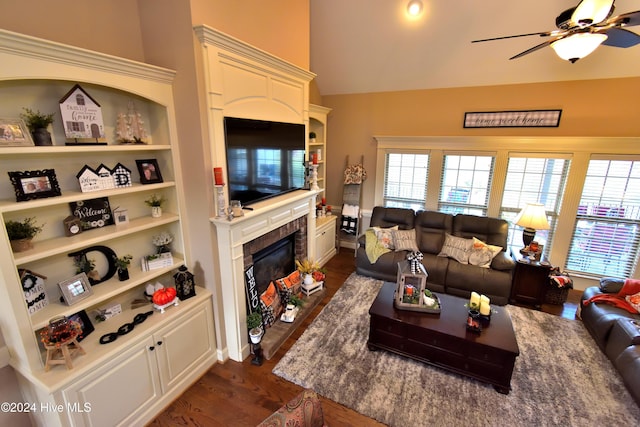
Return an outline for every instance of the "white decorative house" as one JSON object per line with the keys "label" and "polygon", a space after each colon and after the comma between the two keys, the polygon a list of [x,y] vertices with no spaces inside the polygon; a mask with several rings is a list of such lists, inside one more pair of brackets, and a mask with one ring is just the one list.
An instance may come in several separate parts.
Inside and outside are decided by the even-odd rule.
{"label": "white decorative house", "polygon": [[106,142],[102,113],[100,105],[86,92],[77,84],[60,100],[60,107],[62,120],[64,127],[66,138],[72,142]]}
{"label": "white decorative house", "polygon": [[121,163],[117,163],[113,169],[111,173],[114,183],[115,187],[118,188],[127,187],[131,187],[132,183],[131,176],[131,170],[126,167]]}

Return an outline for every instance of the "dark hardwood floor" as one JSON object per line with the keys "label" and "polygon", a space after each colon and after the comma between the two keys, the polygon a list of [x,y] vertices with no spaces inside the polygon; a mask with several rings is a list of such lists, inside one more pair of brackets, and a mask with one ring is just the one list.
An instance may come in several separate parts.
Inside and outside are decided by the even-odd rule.
{"label": "dark hardwood floor", "polygon": [[[282,346],[272,358],[259,367],[251,364],[249,357],[243,363],[232,361],[216,364],[201,378],[151,422],[149,426],[254,426],[275,411],[303,389],[271,373],[273,368],[328,302],[348,276],[355,270],[353,250],[343,249],[327,263],[326,296],[302,324]],[[334,402],[321,397],[324,414],[328,424],[332,426],[381,426],[384,425]],[[543,305],[542,310],[548,313],[573,319],[582,292],[571,290],[567,301],[563,306],[555,305]]]}

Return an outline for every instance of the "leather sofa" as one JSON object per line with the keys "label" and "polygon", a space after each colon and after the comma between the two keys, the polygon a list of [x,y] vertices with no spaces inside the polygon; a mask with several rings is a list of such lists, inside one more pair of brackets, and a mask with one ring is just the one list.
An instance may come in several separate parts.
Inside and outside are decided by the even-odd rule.
{"label": "leather sofa", "polygon": [[577,315],[582,319],[583,323],[599,347],[607,356],[621,375],[626,386],[636,401],[640,406],[640,314],[633,314],[626,310],[606,303],[590,303],[585,306],[583,302],[596,295],[603,294],[617,294],[624,285],[625,279],[607,278],[601,278],[600,285],[587,288],[583,293]]}
{"label": "leather sofa", "polygon": [[[501,305],[507,304],[510,296],[513,270],[516,264],[507,251],[508,223],[502,219],[461,214],[454,215],[432,211],[423,211],[415,212],[411,209],[379,207],[373,209],[370,223],[371,227],[389,228],[397,225],[400,230],[415,229],[417,247],[423,255],[422,263],[428,273],[427,288],[434,292],[441,292],[467,298],[473,290],[490,298],[492,304]],[[463,264],[451,258],[439,256],[445,241],[446,234],[469,239],[475,237],[491,245],[504,248],[492,259],[490,269],[468,264]],[[397,263],[406,260],[408,251],[403,250],[387,252],[380,256],[375,263],[371,263],[366,252],[366,240],[363,234],[358,240],[358,247],[356,251],[356,273],[386,281],[397,281]]]}

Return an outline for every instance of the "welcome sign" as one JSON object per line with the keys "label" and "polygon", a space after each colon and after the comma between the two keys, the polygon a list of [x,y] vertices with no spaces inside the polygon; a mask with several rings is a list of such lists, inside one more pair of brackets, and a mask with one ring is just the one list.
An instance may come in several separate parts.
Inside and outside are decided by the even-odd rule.
{"label": "welcome sign", "polygon": [[464,124],[464,128],[489,128],[512,127],[558,127],[559,125],[562,110],[533,110],[529,111],[511,111],[489,112],[469,112],[465,113]]}

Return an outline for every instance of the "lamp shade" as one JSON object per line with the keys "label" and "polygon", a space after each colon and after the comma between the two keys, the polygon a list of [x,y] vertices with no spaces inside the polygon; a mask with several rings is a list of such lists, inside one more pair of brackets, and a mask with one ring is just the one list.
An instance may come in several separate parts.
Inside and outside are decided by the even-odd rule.
{"label": "lamp shade", "polygon": [[519,226],[536,230],[546,230],[550,228],[547,218],[544,204],[534,203],[528,203],[517,216],[514,221]]}
{"label": "lamp shade", "polygon": [[585,57],[591,53],[602,43],[608,38],[607,34],[583,32],[585,33],[576,33],[564,38],[562,38],[552,43],[551,46],[559,57],[572,63],[577,61],[577,60]]}
{"label": "lamp shade", "polygon": [[584,24],[599,23],[609,17],[613,11],[614,0],[582,0],[575,9],[572,16],[572,21],[578,24]]}

